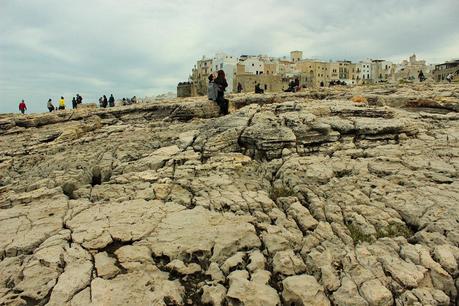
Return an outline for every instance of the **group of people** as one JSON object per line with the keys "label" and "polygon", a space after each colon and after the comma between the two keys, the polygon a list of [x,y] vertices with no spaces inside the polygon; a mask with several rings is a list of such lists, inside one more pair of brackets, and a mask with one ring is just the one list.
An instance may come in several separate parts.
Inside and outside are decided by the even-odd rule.
{"label": "group of people", "polygon": [[128,105],[135,104],[137,103],[137,99],[136,96],[131,97],[133,98],[123,98],[122,101],[122,105]]}
{"label": "group of people", "polygon": [[[75,109],[79,106],[78,105],[82,103],[83,97],[78,94],[77,93],[75,98],[74,96],[72,100],[72,105],[73,109]],[[58,102],[58,105],[57,109],[59,110],[65,110],[66,106],[65,104],[65,100],[63,96],[61,96]],[[47,107],[49,111],[49,112],[53,112],[57,108],[53,105],[51,97],[50,99],[49,97],[47,104]]]}
{"label": "group of people", "polygon": [[[77,105],[82,103],[83,98],[78,94],[72,99],[73,109],[77,108]],[[61,96],[58,102],[58,107],[57,109],[61,110],[65,110],[65,100],[63,96]],[[19,104],[19,109],[22,114],[23,114],[27,111],[27,107],[25,102],[26,101],[22,100]],[[53,104],[51,98],[49,98],[47,103],[47,107],[50,113],[56,110],[56,108]]]}
{"label": "group of people", "polygon": [[112,107],[116,106],[115,105],[115,100],[113,96],[113,94],[111,94],[109,99],[107,99],[106,95],[103,95],[103,96],[99,98],[99,106],[102,108],[106,108],[107,106]]}
{"label": "group of people", "polygon": [[224,98],[224,93],[228,85],[225,74],[223,70],[219,70],[216,76],[213,74],[209,75],[208,80],[209,80],[208,89],[208,99],[214,101],[218,104],[220,111],[218,112],[222,115],[228,115],[228,109],[229,101]]}
{"label": "group of people", "polygon": [[288,87],[284,92],[296,92],[300,90],[300,82],[298,78],[294,78],[296,79],[290,81]]}

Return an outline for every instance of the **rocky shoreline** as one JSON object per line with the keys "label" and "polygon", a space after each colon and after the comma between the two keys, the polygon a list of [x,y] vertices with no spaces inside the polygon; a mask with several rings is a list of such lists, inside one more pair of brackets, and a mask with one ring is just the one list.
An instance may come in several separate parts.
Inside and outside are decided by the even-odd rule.
{"label": "rocky shoreline", "polygon": [[26,116],[10,115],[0,117],[0,305],[395,305],[454,305],[458,303],[459,262],[459,85],[422,84],[416,85],[317,89],[294,94],[230,95],[231,115],[218,118],[218,107],[205,98],[176,99],[100,110],[88,109]]}

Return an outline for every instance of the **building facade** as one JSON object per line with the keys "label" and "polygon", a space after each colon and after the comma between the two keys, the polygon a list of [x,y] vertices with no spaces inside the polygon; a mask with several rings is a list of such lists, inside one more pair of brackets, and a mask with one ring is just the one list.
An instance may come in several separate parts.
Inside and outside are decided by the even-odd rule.
{"label": "building facade", "polygon": [[443,63],[444,64],[435,65],[435,68],[432,73],[434,80],[438,82],[445,81],[447,76],[450,74],[452,74],[456,80],[457,79],[459,78],[459,60],[454,60]]}

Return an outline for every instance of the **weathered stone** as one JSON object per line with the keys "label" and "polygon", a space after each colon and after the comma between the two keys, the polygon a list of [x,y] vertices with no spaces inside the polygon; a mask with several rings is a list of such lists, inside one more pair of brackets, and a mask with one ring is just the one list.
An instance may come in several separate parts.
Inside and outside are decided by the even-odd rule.
{"label": "weathered stone", "polygon": [[[458,209],[459,191],[458,127],[459,87],[455,84],[423,84],[308,88],[296,93],[230,94],[231,115],[218,116],[218,106],[204,97],[177,100],[165,99],[106,109],[83,108],[46,114],[20,115],[0,115],[0,305],[94,305],[139,304],[152,305],[201,303],[239,305],[310,304],[320,301],[337,305],[450,305],[457,303],[459,246]],[[351,102],[352,97],[362,97],[367,103]]]}
{"label": "weathered stone", "polygon": [[323,287],[319,284],[317,282],[313,276],[307,275],[299,275],[297,276],[292,276],[288,277],[282,282],[283,286],[283,290],[282,295],[286,303],[290,304],[301,305],[331,305],[329,300],[324,293]]}

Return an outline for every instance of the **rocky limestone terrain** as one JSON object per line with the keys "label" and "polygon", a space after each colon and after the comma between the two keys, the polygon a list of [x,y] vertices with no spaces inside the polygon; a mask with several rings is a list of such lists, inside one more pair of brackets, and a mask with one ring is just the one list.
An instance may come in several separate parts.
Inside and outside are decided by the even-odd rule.
{"label": "rocky limestone terrain", "polygon": [[230,95],[231,114],[220,118],[216,105],[203,97],[147,103],[109,109],[86,109],[35,115],[2,115],[0,121],[0,305],[340,305],[457,305],[459,285],[459,113],[459,87],[454,85],[419,85],[316,89],[292,94]]}

